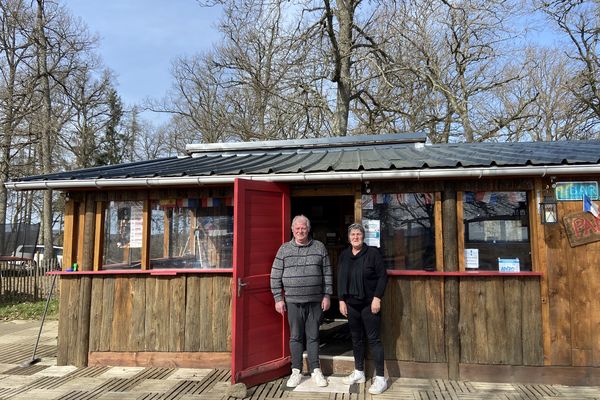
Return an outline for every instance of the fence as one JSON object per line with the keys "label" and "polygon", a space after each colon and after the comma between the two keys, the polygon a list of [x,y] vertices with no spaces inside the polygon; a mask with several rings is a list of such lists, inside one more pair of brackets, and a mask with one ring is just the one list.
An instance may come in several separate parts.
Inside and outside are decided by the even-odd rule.
{"label": "fence", "polygon": [[[9,261],[0,261],[0,299],[20,298],[25,299],[38,300],[45,299],[50,291],[52,283],[53,276],[46,274],[50,271],[60,269],[57,260],[41,260],[40,264],[32,260],[11,260]],[[53,296],[57,296],[58,288],[58,284],[54,289]]]}

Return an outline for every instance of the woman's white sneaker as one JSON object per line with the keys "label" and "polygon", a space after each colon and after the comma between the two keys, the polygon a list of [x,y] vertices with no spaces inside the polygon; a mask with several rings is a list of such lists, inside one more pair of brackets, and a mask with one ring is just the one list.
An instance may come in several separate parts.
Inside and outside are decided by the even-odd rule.
{"label": "woman's white sneaker", "polygon": [[298,386],[300,382],[302,377],[301,372],[299,369],[293,368],[292,373],[289,378],[287,382],[286,386],[292,388]]}
{"label": "woman's white sneaker", "polygon": [[315,368],[311,376],[315,384],[320,387],[326,387],[328,384],[327,380],[324,377],[320,368]]}
{"label": "woman's white sneaker", "polygon": [[366,380],[365,376],[364,371],[362,371],[354,370],[351,374],[343,378],[342,381],[344,384],[351,385],[357,383],[364,383]]}
{"label": "woman's white sneaker", "polygon": [[388,387],[387,383],[387,379],[385,377],[377,376],[373,378],[373,382],[369,389],[369,393],[372,394],[380,394],[384,392],[387,388]]}

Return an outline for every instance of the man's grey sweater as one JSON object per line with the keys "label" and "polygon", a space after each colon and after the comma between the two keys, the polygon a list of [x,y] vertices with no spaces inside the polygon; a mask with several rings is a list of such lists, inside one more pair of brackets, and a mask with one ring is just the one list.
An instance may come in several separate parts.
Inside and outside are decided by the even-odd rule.
{"label": "man's grey sweater", "polygon": [[332,284],[332,270],[327,251],[323,243],[316,240],[311,240],[305,245],[298,245],[293,238],[292,240],[283,244],[279,249],[274,260],[270,277],[270,283],[275,302],[281,301],[284,297],[282,291],[285,292],[285,301],[292,303],[322,302],[324,295],[331,295],[333,291]]}

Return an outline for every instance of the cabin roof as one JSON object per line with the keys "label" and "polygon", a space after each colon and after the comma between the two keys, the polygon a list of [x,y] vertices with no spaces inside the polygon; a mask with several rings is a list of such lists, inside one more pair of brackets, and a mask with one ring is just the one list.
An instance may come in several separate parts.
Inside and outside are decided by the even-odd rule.
{"label": "cabin roof", "polygon": [[284,141],[194,145],[187,146],[187,156],[163,158],[145,161],[97,167],[15,179],[12,183],[90,180],[103,180],[149,178],[218,177],[240,177],[249,176],[266,178],[281,175],[337,174],[363,172],[452,170],[459,176],[461,171],[476,168],[493,168],[549,166],[600,166],[600,141],[511,142],[491,143],[425,144],[425,135],[369,135],[342,138],[308,139]]}

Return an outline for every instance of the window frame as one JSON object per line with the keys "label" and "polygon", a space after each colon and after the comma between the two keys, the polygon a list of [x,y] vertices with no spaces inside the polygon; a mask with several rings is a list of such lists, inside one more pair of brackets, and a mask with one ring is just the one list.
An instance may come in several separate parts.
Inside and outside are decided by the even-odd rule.
{"label": "window frame", "polygon": [[362,222],[365,218],[364,211],[362,207],[362,195],[405,194],[418,194],[431,193],[433,196],[433,212],[434,234],[434,270],[426,270],[424,267],[411,269],[387,269],[388,273],[402,273],[408,271],[420,273],[443,272],[443,237],[442,214],[442,197],[441,192],[434,190],[403,190],[394,191],[390,190],[388,191],[380,191],[368,193],[363,192],[357,194],[356,198],[357,212],[355,216],[357,220]]}
{"label": "window frame", "polygon": [[[464,211],[464,192],[480,191],[499,192],[510,192],[517,191],[526,193],[527,203],[526,208],[528,212],[528,239],[531,264],[531,271],[522,271],[515,274],[525,275],[530,274],[537,274],[538,270],[537,253],[537,244],[536,240],[537,230],[536,219],[538,212],[536,205],[536,194],[535,190],[519,188],[509,188],[495,189],[463,190],[458,190],[456,193],[457,199],[456,203],[458,255],[459,273],[476,271],[480,273],[509,274],[496,270],[478,270],[466,269],[465,253],[465,234]],[[524,242],[502,242],[503,244],[510,243],[525,243]]]}

